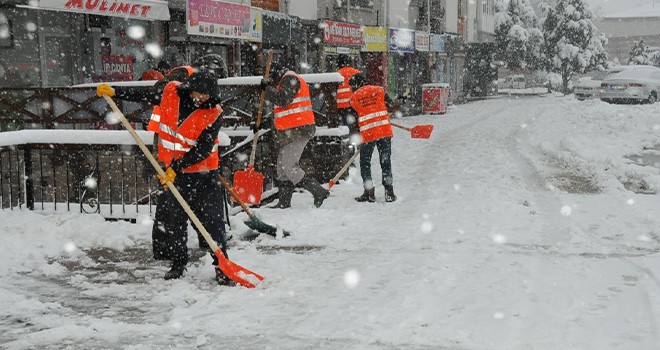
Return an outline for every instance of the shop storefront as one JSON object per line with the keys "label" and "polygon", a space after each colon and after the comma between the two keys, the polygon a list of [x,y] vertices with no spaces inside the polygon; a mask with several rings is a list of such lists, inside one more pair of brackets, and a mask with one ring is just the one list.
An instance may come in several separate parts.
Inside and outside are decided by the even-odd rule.
{"label": "shop storefront", "polygon": [[388,76],[388,71],[386,68],[388,65],[387,53],[388,47],[388,29],[381,27],[363,27],[363,36],[364,44],[361,51],[362,67],[366,76],[368,83],[380,86],[387,86]]}
{"label": "shop storefront", "polygon": [[415,39],[415,30],[396,28],[389,28],[388,37],[388,47],[389,75],[388,73],[389,95],[396,96],[405,92],[406,87],[410,88],[414,83],[414,70],[408,68],[414,67]]}
{"label": "shop storefront", "polygon": [[323,40],[322,50],[320,53],[320,72],[330,72],[338,70],[337,61],[338,55],[342,54],[350,57],[351,61],[351,65],[355,67],[360,66],[360,54],[363,43],[363,38],[362,27],[357,24],[330,21],[326,20],[319,25],[322,30]]}
{"label": "shop storefront", "polygon": [[160,21],[168,21],[170,17],[167,2],[151,0],[127,0],[110,2],[75,0],[42,0],[21,5],[0,8],[0,22],[4,21],[10,35],[0,47],[0,71],[7,72],[0,76],[0,86],[28,86],[35,87],[66,86],[105,79],[126,80],[136,80],[144,70],[152,68],[160,55]]}
{"label": "shop storefront", "polygon": [[243,75],[241,61],[243,63],[242,54],[247,52],[240,46],[246,42],[257,42],[261,40],[263,20],[259,9],[254,9],[249,6],[226,2],[211,0],[187,0],[185,22],[187,36],[183,38],[185,44],[183,48],[190,62],[201,56],[211,53],[220,55],[227,62],[229,76],[238,76]]}
{"label": "shop storefront", "polygon": [[[307,53],[306,36],[299,34],[303,32],[303,27],[301,21],[297,18],[293,18],[279,12],[267,11],[263,11],[263,39],[262,44],[264,52],[272,51],[274,60],[283,64],[298,72],[305,73],[304,67],[300,67],[300,62],[305,62]],[[263,61],[259,65],[264,66]]]}

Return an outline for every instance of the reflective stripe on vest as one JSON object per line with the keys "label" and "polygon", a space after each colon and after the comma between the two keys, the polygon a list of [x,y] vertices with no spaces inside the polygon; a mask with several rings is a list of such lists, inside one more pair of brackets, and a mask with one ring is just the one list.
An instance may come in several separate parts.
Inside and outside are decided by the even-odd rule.
{"label": "reflective stripe on vest", "polygon": [[355,91],[351,99],[351,105],[358,115],[358,125],[361,137],[363,142],[371,142],[379,139],[393,136],[392,127],[389,121],[389,113],[386,106],[384,88],[377,86],[367,85]]}
{"label": "reflective stripe on vest", "polygon": [[[177,89],[180,84],[179,82],[170,82],[165,88],[161,102],[161,120],[158,132],[159,136],[158,153],[158,158],[165,163],[166,166],[170,166],[173,161],[179,159],[197,145],[197,139],[205,129],[216,121],[223,109],[218,106],[208,109],[198,109],[194,111],[179,125],[179,106],[180,102]],[[183,169],[183,172],[189,173],[213,170],[217,169],[219,164],[218,145],[218,140],[216,135],[210,155],[206,158],[197,163]]]}
{"label": "reflective stripe on vest", "polygon": [[147,127],[147,131],[158,132],[159,130],[159,126],[161,118],[161,111],[160,106],[156,105],[152,110],[152,113]]}
{"label": "reflective stripe on vest", "polygon": [[311,99],[308,85],[301,76],[289,70],[282,78],[278,87],[278,92],[281,88],[281,84],[285,77],[293,75],[299,80],[299,89],[291,103],[286,106],[275,106],[273,111],[275,117],[274,124],[277,130],[285,130],[308,125],[313,125],[315,122]]}

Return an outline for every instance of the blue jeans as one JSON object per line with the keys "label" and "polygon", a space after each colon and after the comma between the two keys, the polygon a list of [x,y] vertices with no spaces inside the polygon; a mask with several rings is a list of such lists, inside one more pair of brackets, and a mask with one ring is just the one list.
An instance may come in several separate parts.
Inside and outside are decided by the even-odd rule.
{"label": "blue jeans", "polygon": [[391,186],[393,183],[393,179],[391,163],[391,137],[383,138],[378,140],[366,143],[360,144],[360,171],[364,187],[368,189],[373,188],[373,184],[371,172],[371,159],[373,154],[374,148],[378,149],[382,174],[382,184],[386,186]]}

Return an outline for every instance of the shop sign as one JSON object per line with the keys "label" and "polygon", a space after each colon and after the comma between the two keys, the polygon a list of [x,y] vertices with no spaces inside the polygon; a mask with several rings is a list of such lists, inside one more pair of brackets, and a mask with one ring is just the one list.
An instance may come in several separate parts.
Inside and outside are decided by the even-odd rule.
{"label": "shop sign", "polygon": [[364,44],[361,51],[368,52],[386,52],[388,48],[388,29],[381,27],[362,27]]}
{"label": "shop sign", "polygon": [[356,47],[344,47],[328,46],[324,46],[323,48],[323,52],[327,54],[340,54],[359,55],[360,53],[360,49]]}
{"label": "shop sign", "polygon": [[273,11],[279,11],[280,7],[279,4],[279,0],[251,0],[251,5],[254,7],[262,8],[263,9]]}
{"label": "shop sign", "polygon": [[445,36],[436,34],[430,34],[430,51],[433,52],[445,52]]}
{"label": "shop sign", "polygon": [[415,48],[415,31],[409,29],[391,28],[389,30],[389,45],[388,50],[391,52],[398,52],[413,53]]}
{"label": "shop sign", "polygon": [[251,8],[250,13],[250,30],[251,36],[250,40],[256,42],[262,42],[263,32],[263,21],[262,10],[258,8]]}
{"label": "shop sign", "polygon": [[341,46],[363,46],[363,37],[362,30],[360,25],[340,22],[329,21],[325,20],[320,24],[324,32],[323,42],[329,44]]}
{"label": "shop sign", "polygon": [[149,20],[159,20],[170,21],[170,16],[167,1],[147,0],[37,0],[33,6],[31,1],[31,6],[40,9],[81,13],[93,15],[108,16],[114,16],[134,19]]}
{"label": "shop sign", "polygon": [[133,80],[134,74],[133,66],[134,62],[134,58],[131,56],[107,55],[102,57],[102,68],[103,78],[108,81],[129,81]]}
{"label": "shop sign", "polygon": [[417,51],[429,51],[429,47],[430,37],[429,33],[425,32],[416,31],[415,34],[415,47]]}
{"label": "shop sign", "polygon": [[251,40],[252,35],[251,30],[251,8],[248,6],[212,0],[187,0],[187,33],[193,35],[197,35]]}

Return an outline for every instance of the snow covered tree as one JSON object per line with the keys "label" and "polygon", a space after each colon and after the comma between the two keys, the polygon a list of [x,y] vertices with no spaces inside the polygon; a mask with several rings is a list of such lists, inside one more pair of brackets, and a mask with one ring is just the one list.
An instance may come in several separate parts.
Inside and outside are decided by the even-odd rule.
{"label": "snow covered tree", "polygon": [[645,44],[643,40],[635,41],[629,52],[630,57],[629,62],[630,65],[649,65],[660,66],[660,48],[654,47],[650,47]]}
{"label": "snow covered tree", "polygon": [[539,28],[538,19],[529,1],[530,0],[509,0],[508,4],[503,0],[496,0],[496,6],[495,25],[496,55],[498,60],[504,61],[508,69],[527,68],[536,68],[540,51],[540,47],[542,40],[542,33]]}
{"label": "snow covered tree", "polygon": [[569,93],[568,82],[575,73],[580,73],[597,68],[603,68],[607,60],[607,55],[604,48],[608,40],[602,35],[596,35],[596,28],[592,21],[593,14],[584,0],[558,0],[554,8],[546,4],[542,7],[545,15],[542,27],[544,40],[542,51],[543,62],[547,71],[560,74],[562,78],[562,92]]}
{"label": "snow covered tree", "polygon": [[629,52],[630,57],[629,64],[634,65],[643,65],[648,64],[647,47],[643,40],[635,41]]}

